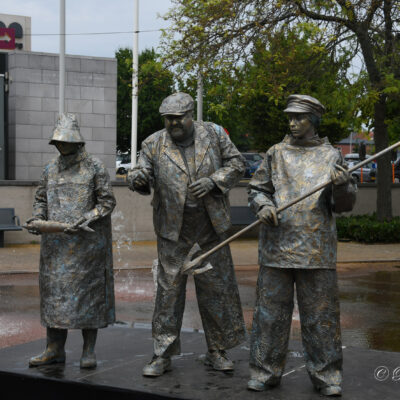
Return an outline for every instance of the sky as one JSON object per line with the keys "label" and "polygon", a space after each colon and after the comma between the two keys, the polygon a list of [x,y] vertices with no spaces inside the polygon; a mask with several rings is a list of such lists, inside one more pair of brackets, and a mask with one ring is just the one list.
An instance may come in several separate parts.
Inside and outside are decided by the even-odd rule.
{"label": "sky", "polygon": [[[69,33],[124,32],[133,31],[134,11],[134,0],[65,0],[66,6],[66,54],[102,57],[114,57],[115,51],[122,47],[132,47],[133,39],[133,33],[104,35],[90,35],[68,36]],[[55,53],[59,52],[59,35],[35,36],[39,34],[59,34],[59,0],[0,0],[0,13],[27,16],[31,16],[32,30],[32,51]],[[168,23],[158,16],[166,13],[171,6],[171,0],[139,0],[139,30],[155,30],[168,27]],[[154,32],[140,32],[139,37],[139,51],[152,47],[157,48],[160,40],[160,31]]]}

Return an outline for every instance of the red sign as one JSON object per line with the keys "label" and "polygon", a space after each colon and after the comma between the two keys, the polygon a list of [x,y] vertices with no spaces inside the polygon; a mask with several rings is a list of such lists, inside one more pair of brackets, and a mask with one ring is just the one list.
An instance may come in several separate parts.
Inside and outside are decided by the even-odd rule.
{"label": "red sign", "polygon": [[0,28],[0,49],[5,50],[14,50],[15,48],[15,30],[12,28]]}

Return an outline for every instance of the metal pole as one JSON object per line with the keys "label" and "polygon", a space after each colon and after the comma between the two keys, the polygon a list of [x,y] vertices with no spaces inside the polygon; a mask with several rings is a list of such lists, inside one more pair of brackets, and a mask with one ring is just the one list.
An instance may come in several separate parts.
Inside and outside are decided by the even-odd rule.
{"label": "metal pole", "polygon": [[198,79],[197,98],[197,121],[202,121],[203,119],[203,81],[201,71],[199,71],[198,74]]}
{"label": "metal pole", "polygon": [[60,37],[59,60],[59,114],[64,113],[65,109],[64,101],[65,97],[65,0],[60,0]]}
{"label": "metal pole", "polygon": [[351,132],[350,135],[350,153],[352,153],[352,138],[353,132]]}
{"label": "metal pole", "polygon": [[139,67],[138,58],[138,47],[139,39],[138,41],[139,31],[139,0],[134,0],[134,29],[133,52],[133,60],[132,83],[132,115],[131,138],[131,167],[136,166],[137,140],[138,114],[138,71]]}

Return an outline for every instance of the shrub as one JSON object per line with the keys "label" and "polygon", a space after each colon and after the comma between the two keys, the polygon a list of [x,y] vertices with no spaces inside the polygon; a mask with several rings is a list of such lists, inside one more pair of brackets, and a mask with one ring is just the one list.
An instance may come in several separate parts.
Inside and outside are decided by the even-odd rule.
{"label": "shrub", "polygon": [[367,215],[346,217],[338,217],[336,220],[338,235],[338,239],[348,239],[360,242],[371,243],[396,243],[400,242],[400,217],[395,217],[389,222],[386,221],[382,222],[378,221],[375,214],[371,215]]}

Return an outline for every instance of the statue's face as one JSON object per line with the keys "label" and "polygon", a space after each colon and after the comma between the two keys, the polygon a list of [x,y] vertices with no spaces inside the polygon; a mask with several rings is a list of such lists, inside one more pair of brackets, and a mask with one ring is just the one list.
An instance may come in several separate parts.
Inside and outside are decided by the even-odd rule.
{"label": "statue's face", "polygon": [[192,111],[188,111],[183,115],[164,115],[164,124],[166,129],[171,136],[173,140],[178,141],[182,141],[188,138],[192,132],[193,126],[193,115]]}
{"label": "statue's face", "polygon": [[288,113],[289,123],[289,127],[293,137],[297,139],[301,139],[310,138],[315,135],[315,129],[313,125],[305,113]]}
{"label": "statue's face", "polygon": [[58,141],[57,141],[54,143],[58,151],[63,155],[68,155],[73,154],[77,152],[80,146],[81,145],[77,143],[73,143]]}

